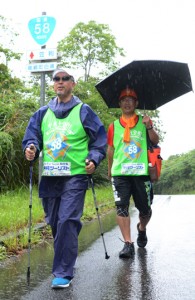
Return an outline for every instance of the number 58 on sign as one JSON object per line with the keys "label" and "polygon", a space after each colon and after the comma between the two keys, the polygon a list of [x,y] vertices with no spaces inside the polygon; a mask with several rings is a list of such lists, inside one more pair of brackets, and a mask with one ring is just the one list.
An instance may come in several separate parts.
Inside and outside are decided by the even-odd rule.
{"label": "number 58 on sign", "polygon": [[39,45],[45,45],[51,36],[54,30],[56,23],[56,22],[55,18],[44,15],[30,20],[28,24],[28,27],[33,38]]}

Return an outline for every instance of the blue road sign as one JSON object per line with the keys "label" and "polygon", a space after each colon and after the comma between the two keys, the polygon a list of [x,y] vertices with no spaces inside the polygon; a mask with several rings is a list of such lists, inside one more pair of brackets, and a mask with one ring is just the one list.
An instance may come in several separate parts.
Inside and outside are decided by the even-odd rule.
{"label": "blue road sign", "polygon": [[30,20],[28,24],[28,27],[33,38],[39,45],[45,45],[51,36],[54,30],[56,23],[56,22],[55,18],[44,15]]}

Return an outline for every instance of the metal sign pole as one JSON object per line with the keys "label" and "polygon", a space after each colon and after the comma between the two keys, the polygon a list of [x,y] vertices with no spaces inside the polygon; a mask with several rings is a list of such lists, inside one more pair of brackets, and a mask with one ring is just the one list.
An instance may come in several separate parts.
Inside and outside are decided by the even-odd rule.
{"label": "metal sign pole", "polygon": [[[45,73],[43,72],[41,72],[41,80],[40,95],[40,107],[44,106],[45,104]],[[42,151],[39,156],[39,182],[40,182],[42,171]]]}
{"label": "metal sign pole", "polygon": [[[46,43],[52,34],[56,24],[55,18],[46,15],[46,12],[42,12],[42,16],[35,18],[31,19],[28,24],[29,29],[32,36],[35,41],[41,46],[41,50],[31,50],[29,57],[34,63],[30,63],[27,68],[31,73],[36,75],[40,73],[40,107],[45,106],[45,75],[53,71],[57,68],[57,64],[58,58],[57,49],[46,49]],[[39,182],[40,182],[42,171],[42,153],[40,153],[39,160]]]}
{"label": "metal sign pole", "polygon": [[[45,72],[41,72],[41,78],[40,95],[40,107],[41,107],[45,105]],[[42,153],[40,153],[39,160],[39,183],[41,179],[42,169]],[[42,48],[40,49],[45,49],[46,47],[46,45],[44,45],[40,47]],[[46,12],[42,12],[42,15],[46,15]]]}

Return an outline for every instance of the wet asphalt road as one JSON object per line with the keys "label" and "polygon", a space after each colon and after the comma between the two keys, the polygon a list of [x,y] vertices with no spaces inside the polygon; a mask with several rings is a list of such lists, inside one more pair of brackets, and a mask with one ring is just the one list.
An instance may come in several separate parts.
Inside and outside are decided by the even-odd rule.
{"label": "wet asphalt road", "polygon": [[[1,279],[3,282],[4,291],[0,292],[0,300],[13,299],[20,300],[59,300],[63,299],[74,300],[121,300],[125,299],[138,300],[195,300],[195,200],[195,196],[155,196],[153,207],[153,215],[148,227],[147,233],[148,237],[148,243],[145,249],[138,248],[136,243],[137,233],[136,227],[138,220],[138,215],[137,211],[134,207],[131,212],[132,218],[131,222],[132,228],[132,235],[135,242],[135,258],[123,260],[118,258],[118,252],[123,248],[123,244],[120,240],[121,236],[120,232],[117,226],[104,234],[104,238],[109,259],[105,259],[105,251],[103,246],[102,237],[100,237],[87,248],[87,250],[81,252],[78,258],[75,271],[75,277],[70,287],[59,290],[53,290],[50,288],[52,277],[50,271],[53,255],[50,249],[48,253],[45,248],[37,249],[32,252],[37,252],[41,258],[38,264],[38,254],[31,261],[32,267],[31,271],[32,283],[27,289],[25,285],[26,277],[26,263],[21,257],[21,262],[17,262],[14,268],[11,269],[12,274],[9,274],[9,270],[5,270],[5,276],[1,273]],[[35,266],[38,270],[39,278],[35,273]],[[21,266],[21,272],[17,271]]]}
{"label": "wet asphalt road", "polygon": [[133,208],[132,221],[132,228],[133,238],[135,242],[135,258],[124,260],[118,258],[118,252],[122,249],[123,244],[120,240],[121,236],[118,227],[104,234],[107,252],[110,257],[107,261],[105,258],[105,253],[101,237],[97,240],[86,250],[79,255],[75,271],[75,277],[70,287],[60,290],[52,290],[50,287],[52,276],[50,276],[43,281],[32,288],[30,287],[28,293],[19,299],[40,300],[59,300],[63,299],[74,300],[118,300],[129,299],[134,300],[138,299],[143,300],[195,300],[195,195],[191,196],[155,196],[153,207],[153,215],[148,227],[147,233],[148,237],[148,246],[144,249],[137,248],[136,241],[137,233],[136,229],[137,219],[137,211]]}

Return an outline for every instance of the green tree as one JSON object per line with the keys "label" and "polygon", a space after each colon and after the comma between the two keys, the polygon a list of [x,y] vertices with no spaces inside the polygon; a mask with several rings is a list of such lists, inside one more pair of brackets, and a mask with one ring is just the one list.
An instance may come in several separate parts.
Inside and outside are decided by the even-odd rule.
{"label": "green tree", "polygon": [[1,15],[0,16],[0,23],[1,41],[2,39],[3,43],[4,44],[0,43],[0,53],[1,57],[3,55],[5,59],[5,65],[8,66],[9,61],[14,59],[19,60],[21,57],[21,53],[17,53],[12,50],[12,48],[14,44],[15,39],[17,38],[18,34],[13,28],[12,22]]}
{"label": "green tree", "polygon": [[0,54],[3,54],[4,58],[4,62],[0,63],[0,100],[1,104],[0,109],[0,190],[10,189],[14,188],[22,183],[29,181],[28,177],[29,169],[24,159],[21,147],[21,143],[25,128],[30,117],[37,107],[36,97],[34,95],[33,85],[14,76],[9,67],[9,62],[20,59],[21,55],[13,51],[14,42],[17,38],[18,34],[14,32],[10,22],[0,15],[0,28],[3,44],[0,44]]}
{"label": "green tree", "polygon": [[21,147],[21,143],[25,128],[29,119],[31,114],[38,108],[33,96],[31,100],[31,91],[25,87],[25,83],[18,78],[10,76],[8,69],[6,65],[0,64],[0,99],[1,103],[0,110],[0,179],[1,190],[13,188],[20,184],[27,181],[27,175],[26,177],[25,167],[26,163],[24,160],[22,151]]}
{"label": "green tree", "polygon": [[161,176],[159,182],[154,185],[154,189],[155,193],[162,194],[181,194],[195,191],[195,149],[185,154],[175,155],[170,156],[167,161],[163,161],[162,167],[162,171]]}
{"label": "green tree", "polygon": [[65,66],[70,66],[70,64],[72,68],[82,69],[84,73],[84,81],[88,81],[93,69],[94,73],[102,73],[102,69],[107,71],[105,73],[112,71],[117,68],[116,57],[119,56],[124,56],[123,49],[117,46],[115,37],[111,33],[108,25],[104,24],[98,24],[94,21],[90,21],[86,24],[82,22],[75,25],[75,26],[70,32],[68,36],[61,40],[58,44],[58,49],[61,53],[62,57],[61,63]]}

